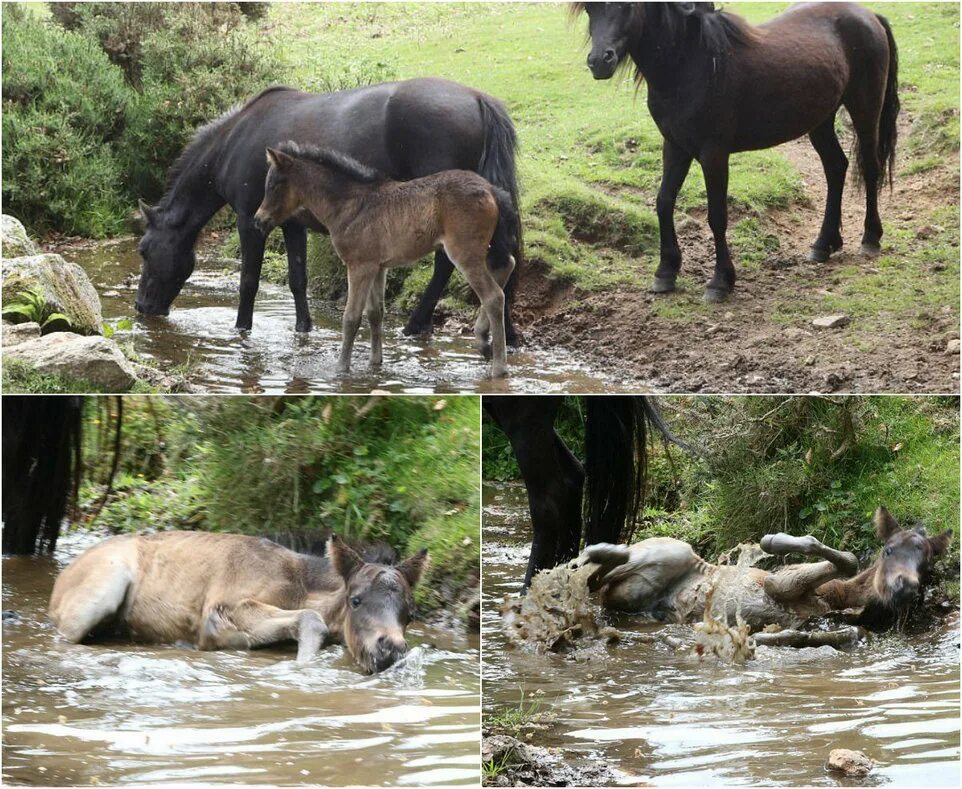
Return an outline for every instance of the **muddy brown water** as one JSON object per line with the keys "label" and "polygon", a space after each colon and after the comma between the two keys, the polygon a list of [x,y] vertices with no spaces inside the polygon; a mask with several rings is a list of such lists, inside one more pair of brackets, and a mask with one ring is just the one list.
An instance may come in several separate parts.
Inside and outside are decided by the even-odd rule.
{"label": "muddy brown water", "polygon": [[334,370],[341,337],[341,308],[335,304],[312,301],[314,328],[308,336],[294,332],[294,303],[288,287],[262,282],[256,300],[252,332],[239,334],[234,328],[238,303],[239,277],[237,262],[199,255],[197,267],[166,317],[137,316],[133,306],[141,265],[135,237],[106,242],[71,245],[59,250],[66,259],[84,267],[100,295],[105,320],[133,319],[134,329],[117,333],[116,340],[132,342],[134,351],[162,371],[185,370],[191,382],[205,391],[227,393],[369,392],[374,389],[408,393],[509,392],[579,392],[619,391],[623,385],[590,368],[568,351],[528,346],[510,355],[508,380],[488,380],[488,367],[475,350],[472,338],[443,327],[427,339],[403,337],[401,330],[406,316],[390,314],[385,317],[384,365],[378,375],[367,370],[369,343],[366,325],[362,326],[354,352],[351,376],[338,377]]}
{"label": "muddy brown water", "polygon": [[538,655],[508,646],[501,630],[498,609],[506,594],[516,594],[522,578],[530,538],[525,494],[521,485],[487,484],[484,491],[483,715],[518,706],[523,689],[526,706],[542,714],[547,728],[534,731],[531,743],[558,749],[574,768],[599,759],[612,768],[620,783],[671,786],[765,785],[769,786],[840,785],[847,783],[824,769],[830,749],[841,747],[862,750],[880,765],[859,786],[958,787],[960,778],[959,620],[922,637],[884,636],[845,654],[824,648],[797,650],[758,648],[757,659],[740,666],[701,661],[660,644],[640,643],[635,634],[663,630],[691,643],[691,628],[645,624],[626,616],[612,621],[626,636],[618,646],[589,648],[574,656]]}
{"label": "muddy brown water", "polygon": [[217,782],[348,785],[477,785],[479,778],[479,640],[473,637],[416,623],[409,628],[410,655],[380,676],[363,676],[340,646],[328,647],[306,667],[295,665],[293,648],[245,652],[198,652],[170,646],[67,644],[57,637],[44,612],[57,569],[97,539],[67,535],[54,559],[3,558],[3,610],[15,611],[20,621],[3,624],[3,781],[10,784],[52,785]]}

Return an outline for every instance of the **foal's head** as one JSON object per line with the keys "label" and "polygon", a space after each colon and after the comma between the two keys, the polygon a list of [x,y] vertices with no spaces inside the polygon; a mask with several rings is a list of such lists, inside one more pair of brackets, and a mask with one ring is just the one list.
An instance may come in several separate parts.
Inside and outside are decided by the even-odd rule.
{"label": "foal's head", "polygon": [[903,529],[884,507],[879,507],[875,514],[875,526],[878,537],[884,541],[884,546],[876,562],[872,584],[880,605],[898,620],[914,605],[920,594],[925,574],[935,558],[945,550],[951,541],[952,531],[948,530],[935,537],[928,537],[924,526]]}
{"label": "foal's head", "polygon": [[345,583],[345,611],[343,625],[345,642],[354,659],[368,672],[375,673],[386,669],[406,654],[407,648],[403,633],[413,614],[414,603],[412,593],[427,563],[427,550],[423,551],[394,566],[366,562],[342,540],[333,535],[328,545],[328,554],[333,566]]}
{"label": "foal's head", "polygon": [[159,208],[152,208],[141,201],[140,210],[147,227],[138,248],[143,262],[135,304],[137,312],[152,315],[167,315],[171,305],[193,271],[196,261],[193,245],[194,239],[183,227],[183,222],[171,217]]}

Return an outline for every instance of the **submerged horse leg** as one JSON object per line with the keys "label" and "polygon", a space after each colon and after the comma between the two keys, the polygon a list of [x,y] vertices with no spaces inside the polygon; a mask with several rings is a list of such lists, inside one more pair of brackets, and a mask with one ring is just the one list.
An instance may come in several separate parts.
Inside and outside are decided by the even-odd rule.
{"label": "submerged horse leg", "polygon": [[288,274],[289,286],[295,302],[295,332],[311,332],[312,324],[307,298],[306,252],[307,242],[307,232],[304,226],[297,222],[286,222],[282,227],[288,259]]}
{"label": "submerged horse leg", "polygon": [[249,598],[231,606],[216,605],[211,608],[204,622],[198,646],[202,650],[225,649],[249,649],[289,640],[296,640],[298,644],[297,662],[303,663],[309,660],[319,651],[328,632],[328,628],[318,612],[310,609],[284,610]]}
{"label": "submerged horse leg", "polygon": [[834,579],[854,576],[858,571],[858,561],[853,554],[829,548],[812,536],[797,537],[782,533],[764,536],[761,541],[762,550],[774,555],[798,553],[820,557],[826,561],[787,566],[767,576],[764,582],[764,589],[773,599],[785,602],[796,600],[811,593],[822,584]]}
{"label": "submerged horse leg", "polygon": [[351,355],[355,338],[359,328],[369,293],[377,275],[379,267],[361,262],[360,264],[347,264],[348,270],[348,294],[342,321],[342,343],[337,368],[338,374],[345,374],[350,371]]}
{"label": "submerged horse leg", "polygon": [[235,328],[248,332],[252,327],[252,323],[254,304],[258,289],[263,261],[266,238],[255,226],[252,218],[238,214],[237,223],[240,238],[242,259],[240,283],[240,298]]}
{"label": "submerged horse leg", "polygon": [[714,238],[716,258],[714,273],[706,289],[705,300],[710,303],[717,303],[725,300],[734,288],[736,277],[727,241],[727,204],[729,169],[729,153],[718,146],[709,146],[701,155],[700,160],[706,185],[708,200],[708,220]]}
{"label": "submerged horse leg", "polygon": [[674,290],[681,263],[681,254],[676,234],[673,215],[678,194],[688,174],[692,160],[692,156],[675,144],[666,139],[663,144],[663,172],[662,181],[656,200],[656,208],[659,226],[660,244],[660,260],[651,290],[655,293],[666,293]]}
{"label": "submerged horse leg", "polygon": [[822,226],[818,237],[810,250],[809,261],[824,262],[835,252],[842,248],[843,242],[841,235],[841,218],[842,198],[848,165],[848,160],[839,142],[835,129],[835,117],[834,115],[808,134],[809,138],[821,160],[827,184],[827,195]]}
{"label": "submerged horse leg", "polygon": [[371,350],[370,367],[375,369],[381,366],[383,359],[383,325],[385,292],[387,271],[382,268],[375,277],[367,298],[366,312],[371,334]]}

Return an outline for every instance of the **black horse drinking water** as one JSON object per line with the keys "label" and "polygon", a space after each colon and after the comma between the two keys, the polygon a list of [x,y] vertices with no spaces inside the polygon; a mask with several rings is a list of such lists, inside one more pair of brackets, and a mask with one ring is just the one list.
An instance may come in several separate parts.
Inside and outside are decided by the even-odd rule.
{"label": "black horse drinking water", "polygon": [[[272,87],[198,131],[168,174],[168,190],[156,208],[140,204],[148,227],[139,247],[144,262],[136,302],[137,311],[147,314],[166,314],[195,267],[194,245],[202,228],[225,203],[236,211],[242,257],[240,296],[236,327],[250,330],[266,239],[254,225],[254,215],[263,198],[267,164],[264,151],[285,141],[334,148],[397,180],[406,180],[452,169],[473,170],[510,195],[516,207],[518,194],[515,165],[516,137],[512,122],[501,102],[476,90],[442,79],[416,79],[327,94],[311,94],[283,87]],[[282,225],[288,259],[289,284],[295,300],[297,331],[311,330],[306,291],[306,228],[325,230],[315,218],[303,212]],[[434,276],[404,331],[411,335],[429,330],[434,307],[454,268],[442,248],[436,252]],[[505,323],[507,343],[518,343],[509,308],[512,281],[506,286]],[[520,239],[512,254],[517,265],[521,265]]]}
{"label": "black horse drinking water", "polygon": [[573,10],[588,14],[591,49],[587,62],[595,79],[607,79],[632,60],[638,80],[647,82],[649,110],[664,138],[662,183],[657,198],[661,253],[652,291],[661,293],[673,291],[682,259],[672,219],[676,198],[694,159],[702,166],[707,191],[708,219],[716,245],[716,266],[705,296],[708,301],[723,301],[734,287],[735,273],[726,239],[729,156],[735,152],[767,148],[807,135],[822,160],[828,187],[824,221],[809,257],[822,262],[841,247],[841,200],[848,163],[835,131],[835,116],[842,105],[848,110],[857,140],[855,147],[857,174],[865,185],[866,213],[860,252],[868,256],[879,255],[882,227],[877,206],[877,195],[887,176],[891,184],[897,137],[896,121],[899,109],[897,47],[887,20],[861,6],[847,3],[820,3],[796,7],[757,27],[732,14],[714,10],[714,3],[693,3],[576,3]]}

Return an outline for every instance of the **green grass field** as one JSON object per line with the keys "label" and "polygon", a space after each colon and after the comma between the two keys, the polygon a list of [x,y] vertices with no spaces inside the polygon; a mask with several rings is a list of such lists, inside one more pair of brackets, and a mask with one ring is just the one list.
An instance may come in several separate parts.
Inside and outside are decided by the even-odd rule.
{"label": "green grass field", "polygon": [[[570,20],[563,4],[500,4],[275,4],[267,24],[281,47],[281,57],[297,85],[318,90],[387,79],[434,75],[453,79],[489,92],[505,101],[515,121],[521,143],[520,173],[528,258],[544,262],[551,277],[572,282],[585,291],[628,285],[647,286],[656,259],[658,241],[653,202],[660,178],[660,136],[646,109],[643,87],[638,91],[629,76],[596,84],[585,69],[585,19]],[[869,4],[890,19],[900,45],[903,107],[913,120],[904,148],[913,154],[909,172],[923,172],[952,164],[958,147],[959,9],[951,3]],[[756,265],[771,249],[772,236],[758,238],[766,211],[794,206],[804,198],[799,173],[778,149],[737,155],[731,160],[730,203],[748,224],[732,223],[731,238],[743,265]],[[870,311],[903,290],[890,276],[883,258],[880,278],[852,276],[853,284],[836,297]],[[929,246],[957,248],[958,204],[954,200],[931,223],[950,228]],[[679,212],[705,205],[704,182],[695,166],[679,198]],[[788,3],[732,3],[725,6],[757,23],[773,17]],[[958,302],[958,278],[941,277],[925,288],[927,302]],[[406,292],[418,292],[430,272],[421,267],[405,286]],[[897,240],[895,255],[940,256],[940,252],[909,250]]]}

